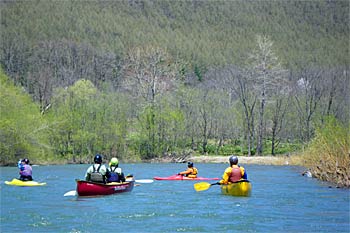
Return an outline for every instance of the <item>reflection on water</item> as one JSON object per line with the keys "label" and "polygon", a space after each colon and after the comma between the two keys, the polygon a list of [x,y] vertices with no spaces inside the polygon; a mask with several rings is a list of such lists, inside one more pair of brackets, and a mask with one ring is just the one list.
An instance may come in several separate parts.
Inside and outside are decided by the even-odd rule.
{"label": "reflection on water", "polygon": [[[213,186],[206,191],[196,192],[193,187],[194,181],[155,181],[149,184],[138,184],[132,192],[94,198],[63,197],[64,193],[75,189],[75,178],[83,178],[88,165],[67,165],[63,166],[34,166],[34,177],[36,181],[45,181],[48,185],[41,187],[22,187],[8,186],[4,184],[4,180],[12,180],[17,174],[17,168],[1,167],[1,232],[139,232],[295,232],[349,232],[349,190],[343,189],[328,188],[327,184],[300,175],[304,168],[283,166],[265,166],[245,165],[248,175],[252,183],[253,189],[251,197],[236,197],[221,195],[219,186]],[[150,179],[156,176],[167,176],[175,174],[185,168],[185,164],[121,164],[125,173],[132,173],[138,179]],[[220,177],[228,164],[196,164],[199,170],[199,175],[206,177]]]}

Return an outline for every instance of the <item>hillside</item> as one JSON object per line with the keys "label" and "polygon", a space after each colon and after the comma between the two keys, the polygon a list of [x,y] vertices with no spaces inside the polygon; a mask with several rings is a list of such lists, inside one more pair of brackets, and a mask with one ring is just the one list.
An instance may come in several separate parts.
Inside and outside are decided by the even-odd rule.
{"label": "hillside", "polygon": [[[32,98],[32,108],[23,112],[22,120],[34,113],[43,120],[38,126],[7,131],[8,127],[5,123],[14,119],[20,105],[11,101],[3,102],[2,109],[10,114],[1,116],[1,130],[8,132],[0,151],[1,158],[9,158],[0,162],[7,164],[27,155],[41,158],[47,155],[51,160],[76,163],[88,162],[96,152],[128,160],[145,160],[172,155],[179,156],[193,154],[227,155],[233,153],[241,155],[286,154],[300,150],[314,137],[316,128],[321,128],[330,117],[348,128],[349,84],[349,0],[282,1],[228,0],[207,1],[133,0],[107,1],[54,1],[40,0],[20,1],[4,0],[0,2],[1,16],[1,40],[0,61],[4,76],[16,87],[4,86],[5,91],[11,92],[11,87],[24,91],[23,95]],[[45,128],[39,135],[33,134],[34,128]],[[32,137],[21,137],[22,130]],[[40,146],[42,151],[38,157],[35,152]]]}
{"label": "hillside", "polygon": [[[277,53],[288,67],[298,67],[312,64],[330,66],[348,64],[349,60],[348,56],[349,52],[348,40],[349,36],[349,1],[248,1],[244,0],[230,1],[149,1],[123,0],[125,1],[2,1],[1,5],[2,57],[1,62],[10,73],[14,69],[24,72],[30,65],[28,59],[35,50],[45,42],[56,43],[62,42],[69,43],[84,44],[105,53],[113,53],[117,59],[123,57],[130,48],[142,45],[155,45],[168,49],[174,58],[184,60],[192,69],[197,66],[201,68],[227,64],[239,64],[249,49],[253,47],[256,34],[264,34],[270,36],[275,43]],[[8,61],[8,56],[12,56],[12,60]],[[13,61],[19,64],[8,64]]]}

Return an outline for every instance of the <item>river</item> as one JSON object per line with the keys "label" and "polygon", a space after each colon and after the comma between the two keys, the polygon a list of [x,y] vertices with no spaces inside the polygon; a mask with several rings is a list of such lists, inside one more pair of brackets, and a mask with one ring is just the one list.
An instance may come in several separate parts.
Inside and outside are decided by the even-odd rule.
{"label": "river", "polygon": [[[36,181],[48,182],[46,186],[38,187],[21,187],[4,185],[4,181],[17,177],[18,169],[14,167],[1,167],[0,185],[1,197],[1,232],[136,232],[140,233],[145,232],[350,232],[349,221],[349,189],[330,188],[328,184],[314,179],[301,176],[303,168],[291,166],[276,166],[246,165],[245,167],[253,187],[251,197],[237,197],[221,195],[219,187],[214,185],[206,191],[196,192],[193,187],[194,181],[156,181],[152,183],[135,186],[132,192],[107,196],[91,198],[64,197],[64,193],[75,189],[75,178],[83,178],[88,165],[63,165],[59,166],[33,166],[33,176]],[[151,179],[155,176],[169,176],[186,169],[186,164],[142,164],[120,164],[126,174],[133,174],[136,179]],[[199,171],[199,175],[205,177],[220,177],[228,164],[195,164]]]}

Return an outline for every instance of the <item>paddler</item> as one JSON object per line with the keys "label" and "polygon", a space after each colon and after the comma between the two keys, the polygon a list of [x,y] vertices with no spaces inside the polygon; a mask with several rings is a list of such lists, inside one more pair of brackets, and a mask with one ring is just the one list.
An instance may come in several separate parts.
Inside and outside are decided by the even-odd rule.
{"label": "paddler", "polygon": [[119,163],[118,159],[114,157],[110,160],[108,171],[107,174],[107,178],[108,176],[107,182],[125,182],[125,177],[123,173],[121,168],[117,166],[120,164]]}
{"label": "paddler", "polygon": [[242,179],[247,179],[247,175],[245,171],[244,167],[238,165],[238,157],[234,155],[231,155],[229,159],[230,167],[226,168],[222,177],[222,180],[221,180],[217,183],[222,184],[226,184],[236,182]]}
{"label": "paddler", "polygon": [[188,162],[188,169],[185,171],[183,171],[177,174],[180,175],[185,176],[189,178],[196,178],[198,173],[198,169],[194,167],[194,166],[193,162]]}
{"label": "paddler", "polygon": [[105,165],[103,164],[102,163],[102,155],[98,154],[96,154],[94,158],[94,164],[91,165],[87,170],[85,176],[86,181],[89,181],[101,183],[105,183],[106,181],[106,177],[107,169]]}
{"label": "paddler", "polygon": [[31,168],[29,159],[25,158],[25,159],[20,160],[17,165],[20,170],[19,172],[20,176],[20,178],[19,179],[23,181],[32,181],[32,166]]}

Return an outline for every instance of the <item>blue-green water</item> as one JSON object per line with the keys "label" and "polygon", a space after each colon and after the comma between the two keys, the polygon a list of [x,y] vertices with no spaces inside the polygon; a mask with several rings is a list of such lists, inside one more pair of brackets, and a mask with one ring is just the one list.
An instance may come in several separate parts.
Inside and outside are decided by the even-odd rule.
{"label": "blue-green water", "polygon": [[[47,186],[39,187],[20,187],[4,185],[4,181],[17,177],[17,167],[2,167],[0,180],[1,202],[1,227],[0,232],[349,232],[349,189],[328,188],[328,184],[320,182],[314,179],[301,176],[302,168],[287,166],[266,166],[248,165],[244,166],[253,185],[252,197],[236,197],[221,195],[219,186],[212,186],[208,191],[196,192],[193,187],[194,181],[155,181],[149,184],[142,184],[135,186],[133,192],[94,198],[63,197],[64,193],[75,189],[75,178],[83,178],[87,165],[65,165],[63,166],[33,166],[33,175],[35,180],[47,182]],[[155,176],[167,176],[172,175],[187,168],[185,164],[120,164],[125,173],[133,173],[136,179],[151,179]],[[228,164],[194,164],[198,167],[200,176],[209,177],[220,177]]]}

